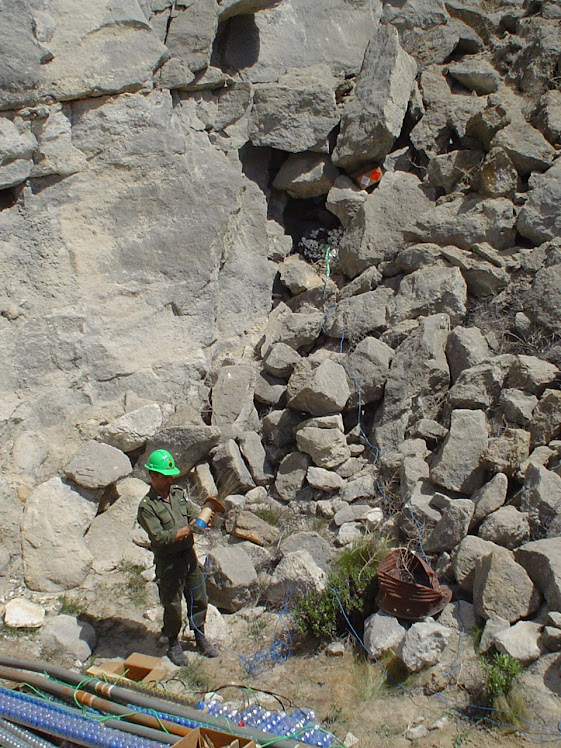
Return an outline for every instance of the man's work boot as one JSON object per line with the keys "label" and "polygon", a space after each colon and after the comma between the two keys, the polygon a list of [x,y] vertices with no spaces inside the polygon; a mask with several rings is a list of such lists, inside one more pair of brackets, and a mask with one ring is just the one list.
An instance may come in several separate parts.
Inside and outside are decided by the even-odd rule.
{"label": "man's work boot", "polygon": [[167,656],[171,661],[175,665],[180,667],[188,665],[188,661],[178,640],[173,641],[170,641],[168,647]]}
{"label": "man's work boot", "polygon": [[195,640],[197,648],[200,654],[206,657],[214,658],[219,656],[219,652],[216,647],[213,646],[205,636],[203,631],[195,631]]}

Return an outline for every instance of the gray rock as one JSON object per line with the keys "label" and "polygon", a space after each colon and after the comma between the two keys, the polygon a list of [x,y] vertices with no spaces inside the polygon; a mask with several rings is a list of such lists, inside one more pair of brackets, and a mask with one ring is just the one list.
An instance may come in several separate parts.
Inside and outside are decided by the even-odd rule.
{"label": "gray rock", "polygon": [[139,502],[147,494],[149,486],[143,481],[133,478],[125,478],[117,483],[115,490],[115,501],[102,513],[95,516],[84,537],[84,541],[92,557],[92,569],[99,574],[106,573],[117,569],[122,562],[132,563],[141,566],[148,567],[152,565],[152,559],[149,551],[141,549],[131,540],[139,529],[136,520]]}
{"label": "gray rock", "polygon": [[261,10],[273,7],[278,4],[279,0],[220,0],[218,12],[220,21],[223,22],[229,18],[239,15],[253,14]]}
{"label": "gray rock", "polygon": [[521,512],[512,506],[502,507],[488,515],[479,528],[478,535],[485,540],[493,542],[510,550],[517,548],[529,539],[530,531],[527,513]]}
{"label": "gray rock", "polygon": [[448,66],[448,71],[451,76],[464,86],[480,95],[485,95],[497,91],[500,78],[495,69],[485,60],[469,60],[452,64]]}
{"label": "gray rock", "polygon": [[363,640],[366,648],[372,657],[378,657],[384,652],[390,649],[394,650],[400,646],[406,634],[406,630],[398,621],[395,617],[384,613],[379,610],[366,619],[364,623],[364,635]]}
{"label": "gray rock", "polygon": [[258,486],[265,486],[272,482],[274,476],[260,437],[256,432],[248,432],[238,439],[241,452],[248,466],[253,479]]}
{"label": "gray rock", "polygon": [[240,491],[244,492],[256,486],[247,466],[242,457],[239,447],[233,439],[228,439],[213,449],[212,456],[212,462],[215,474],[218,478],[219,488],[228,487],[228,494],[236,491]]}
{"label": "gray rock", "polygon": [[280,342],[272,345],[263,361],[263,365],[267,372],[277,377],[289,377],[298,361],[300,360],[300,356],[292,347]]}
{"label": "gray rock", "polygon": [[304,531],[287,535],[281,542],[279,547],[283,554],[287,554],[300,550],[305,550],[310,554],[316,564],[326,572],[329,572],[333,555],[333,551],[329,543],[322,537],[318,533],[309,531]]}
{"label": "gray rock", "polygon": [[147,442],[145,453],[139,460],[139,464],[143,465],[151,452],[156,449],[164,447],[173,454],[176,464],[183,473],[188,472],[194,465],[207,456],[220,439],[220,430],[216,427],[200,423],[192,423],[179,427],[171,427],[161,430]]}
{"label": "gray rock", "polygon": [[363,535],[363,528],[359,522],[348,522],[341,525],[335,539],[336,546],[343,547],[359,542]]}
{"label": "gray rock", "polygon": [[507,355],[503,357],[494,357],[491,361],[482,363],[463,370],[459,375],[455,383],[448,393],[448,405],[453,408],[464,408],[473,409],[477,408],[485,410],[496,403],[500,396],[502,386],[510,365],[512,358]]}
{"label": "gray rock", "polygon": [[452,330],[447,340],[446,351],[452,381],[455,382],[464,369],[468,369],[481,363],[489,359],[492,355],[488,345],[479,328],[475,327],[465,328],[461,327],[457,327]]}
{"label": "gray rock", "polygon": [[[169,54],[152,30],[137,3],[123,3],[113,7],[104,0],[95,0],[78,16],[66,12],[64,6],[49,7],[53,34],[48,42],[48,48],[38,42],[33,33],[35,22],[28,4],[3,9],[1,23],[6,33],[1,53],[3,58],[12,60],[12,64],[4,69],[0,81],[0,97],[3,109],[18,109],[49,97],[60,101],[83,98],[90,95],[136,90],[151,81],[153,72],[166,60]],[[78,47],[80,51],[79,61],[75,59],[74,52]],[[75,42],[71,45],[67,44],[70,38]]]}
{"label": "gray rock", "polygon": [[179,7],[169,14],[169,18],[166,28],[165,43],[173,58],[179,61],[193,73],[205,69],[209,64],[218,22],[217,4],[212,0],[203,0],[188,6]]}
{"label": "gray rock", "polygon": [[514,561],[511,553],[503,548],[498,548],[487,555],[477,560],[475,565],[473,591],[474,608],[477,615],[486,619],[495,616],[502,616],[512,623],[522,618],[527,618],[538,609],[541,597],[537,589],[523,567]]}
{"label": "gray rock", "polygon": [[419,179],[412,174],[401,172],[385,173],[376,191],[370,194],[347,228],[340,245],[339,256],[340,267],[347,276],[354,278],[369,267],[387,259],[392,259],[404,246],[403,230],[414,220],[424,215],[433,206],[430,198]]}
{"label": "gray rock", "polygon": [[419,29],[427,30],[433,27],[446,24],[449,19],[443,0],[425,0],[421,2],[414,0],[396,5],[387,4],[384,8],[382,19],[384,23],[389,23],[402,31],[406,29]]}
{"label": "gray rock", "polygon": [[[508,477],[503,473],[497,473],[493,478],[476,491],[472,496],[472,500],[474,503],[474,511],[470,527],[470,529],[478,525],[487,516],[501,507],[505,503],[508,487]],[[491,538],[485,538],[489,540],[494,540]]]}
{"label": "gray rock", "polygon": [[289,409],[284,410],[275,410],[264,417],[262,422],[265,441],[279,447],[285,447],[295,441],[295,435],[296,429],[299,424],[305,418],[301,415]]}
{"label": "gray rock", "polygon": [[335,164],[349,170],[372,161],[379,161],[385,157],[400,133],[416,74],[416,63],[401,47],[397,30],[389,26],[379,26],[375,31],[366,51],[362,68],[357,78],[354,91],[343,112],[341,127],[333,157]]}
{"label": "gray rock", "polygon": [[374,480],[372,475],[364,475],[362,476],[348,481],[343,487],[340,493],[340,497],[343,501],[352,502],[358,499],[371,499],[375,494],[375,489]]}
{"label": "gray rock", "polygon": [[545,626],[543,630],[540,643],[547,649],[550,651],[555,652],[561,651],[561,630],[557,628],[549,626]]}
{"label": "gray rock", "polygon": [[307,482],[314,488],[327,492],[338,491],[344,486],[344,479],[335,472],[318,467],[310,466],[308,469],[306,476]]}
{"label": "gray rock", "polygon": [[561,91],[554,89],[545,92],[539,101],[539,105],[534,120],[534,124],[542,133],[552,145],[561,144]]}
{"label": "gray rock", "polygon": [[559,654],[544,654],[536,661],[525,669],[518,678],[518,682],[527,710],[533,715],[533,719],[542,729],[546,729],[558,722],[559,708],[559,692],[561,688],[561,674],[559,670]]}
{"label": "gray rock", "polygon": [[326,208],[331,212],[338,217],[343,227],[347,227],[361,206],[367,199],[367,192],[354,183],[348,176],[340,175],[336,179],[329,191],[326,202]]}
{"label": "gray rock", "polygon": [[345,366],[349,379],[349,383],[352,393],[347,403],[347,407],[353,407],[358,405],[360,392],[360,401],[363,405],[380,400],[382,396],[390,365],[394,353],[392,349],[380,340],[372,337],[368,337],[359,342],[354,349],[348,354]]}
{"label": "gray rock", "polygon": [[[264,372],[259,372],[256,377],[254,397],[256,402],[264,405],[273,406],[278,406],[284,399],[286,391],[286,383],[282,380],[272,376]],[[240,434],[240,430],[236,428],[236,432]]]}
{"label": "gray rock", "polygon": [[275,484],[275,488],[281,499],[288,502],[294,500],[303,485],[310,462],[310,458],[301,452],[291,452],[284,457],[279,466],[276,477]]}
{"label": "gray rock", "polygon": [[304,346],[308,346],[315,342],[321,331],[324,317],[321,313],[295,313],[284,316],[281,322],[279,334],[279,341],[284,343],[296,350]]}
{"label": "gray rock", "polygon": [[530,435],[528,431],[520,429],[507,428],[500,437],[493,437],[489,438],[488,445],[486,450],[483,455],[483,462],[493,473],[502,472],[509,476],[517,474],[521,465],[525,462],[529,455]]}
{"label": "gray rock", "polygon": [[419,527],[421,532],[421,538],[424,543],[438,523],[441,517],[441,513],[433,503],[433,499],[437,491],[435,486],[426,481],[419,481],[413,488],[407,502],[404,506],[402,510],[399,522],[400,530],[407,538],[419,538]]}
{"label": "gray rock", "polygon": [[397,268],[407,274],[428,266],[433,265],[439,258],[441,254],[439,245],[428,244],[423,244],[411,245],[400,251],[395,258]]}
{"label": "gray rock", "polygon": [[547,387],[553,386],[556,380],[559,370],[556,366],[535,356],[519,355],[516,358],[510,370],[506,383],[506,387],[515,388],[530,393],[539,397]]}
{"label": "gray rock", "polygon": [[471,185],[475,174],[482,161],[483,154],[475,150],[460,150],[435,156],[431,159],[427,167],[427,178],[431,185],[443,188],[447,194],[452,192],[457,185]]}
{"label": "gray rock", "polygon": [[344,334],[349,340],[359,340],[370,333],[384,330],[387,325],[387,307],[394,294],[391,289],[380,286],[374,290],[344,299],[328,310],[325,322],[325,332],[331,337],[339,338]]}
{"label": "gray rock", "polygon": [[325,282],[318,274],[313,267],[298,255],[291,255],[284,260],[279,269],[280,277],[283,284],[290,290],[292,294],[298,294],[312,289],[323,288]]}
{"label": "gray rock", "polygon": [[488,438],[488,429],[485,416],[482,411],[454,410],[451,415],[451,424],[449,432],[431,467],[430,475],[433,482],[451,490],[471,494],[483,484],[484,472],[481,462],[481,456],[487,446]]}
{"label": "gray rock", "polygon": [[140,447],[161,428],[163,418],[160,406],[156,402],[126,413],[100,429],[100,439],[123,452],[130,452]]}
{"label": "gray rock", "polygon": [[66,475],[80,485],[90,489],[103,488],[132,473],[132,468],[129,458],[118,449],[105,444],[89,441],[82,447],[65,468]]}
{"label": "gray rock", "polygon": [[273,81],[290,67],[304,68],[320,63],[328,64],[335,75],[340,78],[359,73],[367,45],[381,15],[381,5],[377,2],[369,2],[358,5],[352,0],[322,0],[321,5],[310,6],[307,0],[292,0],[288,3],[282,2],[271,9],[261,11],[252,18],[249,27],[244,18],[232,20],[221,57],[222,64],[242,72],[243,77],[256,81]]}
{"label": "gray rock", "polygon": [[543,595],[550,609],[556,611],[561,609],[561,538],[553,538],[534,541],[527,543],[516,550],[515,557],[518,563],[522,565]]}
{"label": "gray rock", "polygon": [[404,640],[396,652],[409,671],[416,672],[437,663],[452,633],[450,629],[435,622],[422,622],[413,624],[407,632]]}
{"label": "gray rock", "polygon": [[80,621],[70,615],[59,615],[47,619],[41,631],[40,639],[43,651],[50,656],[67,663],[74,665],[74,660],[79,660],[82,664],[90,657],[97,644],[97,637],[94,629],[88,622]]}
{"label": "gray rock", "polygon": [[208,573],[206,581],[209,600],[220,609],[234,612],[252,603],[257,597],[259,590],[258,578],[252,562],[248,554],[239,546],[220,546],[213,549],[207,554],[208,564]]}
{"label": "gray rock", "polygon": [[508,620],[499,616],[491,616],[486,622],[479,644],[479,652],[487,652],[490,648],[495,646],[495,636],[499,633],[509,629],[510,623]]}
{"label": "gray rock", "polygon": [[518,621],[515,625],[506,630],[497,633],[494,638],[494,643],[497,651],[507,654],[516,659],[525,667],[541,657],[542,651],[539,642],[542,626],[538,623],[531,621]]}
{"label": "gray rock", "polygon": [[526,470],[524,484],[520,496],[520,510],[527,512],[531,531],[534,537],[544,537],[547,533],[549,527],[561,511],[561,477],[542,466],[530,464]]}
{"label": "gray rock", "polygon": [[285,554],[273,573],[269,584],[264,592],[268,601],[277,605],[281,605],[285,603],[289,595],[301,596],[312,590],[319,593],[326,588],[327,574],[314,560],[310,553],[306,550],[297,550]]}
{"label": "gray rock", "polygon": [[408,241],[430,241],[443,246],[452,245],[467,250],[475,243],[486,242],[496,249],[505,249],[513,245],[515,238],[515,216],[512,202],[504,198],[488,198],[478,195],[470,195],[460,197],[439,205],[411,222],[404,235]]}
{"label": "gray rock", "polygon": [[465,251],[455,247],[447,246],[442,248],[441,255],[452,265],[460,268],[471,295],[477,298],[496,294],[507,286],[510,276],[504,269],[484,260],[480,259]]}
{"label": "gray rock", "polygon": [[[556,209],[561,195],[561,162],[557,160],[544,174],[535,174],[530,177],[529,182],[530,190],[526,201],[520,210],[517,221],[517,228],[521,235],[529,239],[536,245],[558,237],[561,229],[561,219]],[[539,282],[537,276],[534,283],[539,286],[540,292],[545,291],[543,280]],[[540,275],[545,276],[550,274],[545,269]],[[553,267],[548,270],[553,273]]]}
{"label": "gray rock", "polygon": [[473,589],[476,563],[482,558],[491,553],[499,547],[492,543],[472,535],[467,535],[460,543],[453,558],[452,565],[453,571],[457,581],[461,588],[471,593]]}
{"label": "gray rock", "polygon": [[490,96],[486,107],[481,111],[474,114],[468,121],[466,125],[466,133],[469,137],[476,138],[481,141],[487,151],[491,150],[491,142],[496,133],[508,125],[511,119],[504,101],[499,97]]}
{"label": "gray rock", "polygon": [[228,517],[226,524],[226,529],[234,536],[243,540],[247,540],[261,546],[272,545],[278,542],[280,535],[279,530],[250,511],[242,511],[236,512],[233,517]]}
{"label": "gray rock", "polygon": [[477,175],[477,184],[480,192],[491,197],[504,197],[512,199],[514,197],[518,184],[518,173],[512,161],[507,153],[501,147],[496,147],[489,152]]}
{"label": "gray rock", "polygon": [[561,430],[561,391],[550,389],[546,389],[542,395],[536,407],[533,412],[533,416],[530,425],[531,441],[531,445],[535,446],[548,443],[558,435]]}
{"label": "gray rock", "polygon": [[338,170],[332,163],[328,156],[317,153],[298,153],[290,156],[281,167],[273,182],[273,187],[280,190],[286,190],[291,197],[301,199],[306,199],[328,194],[339,174]]}
{"label": "gray rock", "polygon": [[288,384],[287,393],[287,404],[291,409],[306,412],[316,416],[321,416],[341,412],[344,408],[350,395],[346,372],[342,366],[328,359],[324,361],[312,371],[306,369],[307,359],[302,359],[301,363],[296,366]]}
{"label": "gray rock", "polygon": [[[393,450],[403,441],[406,429],[416,420],[434,415],[436,403],[447,391],[449,384],[449,372],[444,350],[449,332],[449,318],[444,313],[422,319],[418,328],[407,337],[397,350],[391,363],[382,406],[377,415],[378,421],[375,425],[375,438],[383,453]],[[411,411],[414,402],[417,410],[414,416]]]}
{"label": "gray rock", "polygon": [[404,320],[432,314],[445,313],[449,315],[451,324],[457,324],[464,320],[466,312],[467,290],[462,274],[459,269],[436,265],[433,265],[420,269],[408,275],[403,279],[395,296],[389,323],[394,325]]}
{"label": "gray rock", "polygon": [[309,455],[316,466],[328,469],[334,468],[341,464],[350,457],[350,451],[343,431],[339,428],[330,428],[321,422],[322,419],[315,419],[311,421],[304,421],[298,428],[296,432],[296,439],[299,450]]}
{"label": "gray rock", "polygon": [[366,519],[371,510],[370,506],[363,504],[354,504],[345,506],[337,511],[333,519],[337,527],[341,527],[343,524],[361,521]]}
{"label": "gray rock", "polygon": [[446,550],[449,551],[454,549],[466,535],[473,515],[474,505],[472,501],[468,499],[457,499],[449,502],[448,506],[443,510],[440,518],[425,544],[425,550],[429,553],[439,553]]}
{"label": "gray rock", "polygon": [[555,150],[539,131],[523,121],[510,124],[497,132],[490,144],[492,148],[501,147],[509,156],[520,176],[525,177],[536,171],[546,171],[552,164],[555,154]]}
{"label": "gray rock", "polygon": [[35,123],[34,129],[38,142],[38,147],[33,156],[34,165],[31,171],[31,177],[36,178],[53,175],[68,176],[83,170],[89,166],[83,153],[72,145],[71,122],[72,115],[70,107],[63,107],[61,111],[51,110],[47,119],[42,119]]}
{"label": "gray rock", "polygon": [[438,623],[451,629],[455,629],[463,635],[468,635],[472,634],[476,626],[476,618],[472,604],[464,600],[459,600],[447,604],[438,618]]}
{"label": "gray rock", "polygon": [[276,85],[260,84],[255,87],[253,105],[249,125],[249,138],[255,146],[267,146],[294,153],[300,153],[309,149],[325,139],[339,121],[335,100],[335,82],[327,65],[317,65],[313,67],[300,69],[294,68],[281,77]]}
{"label": "gray rock", "polygon": [[507,388],[502,390],[499,402],[499,407],[508,420],[521,426],[527,426],[531,421],[533,412],[539,400],[533,395],[520,390]]}
{"label": "gray rock", "polygon": [[212,390],[212,410],[211,425],[221,430],[222,437],[235,437],[249,430],[256,430],[259,426],[259,419],[253,403],[256,383],[256,366],[252,363],[239,361],[234,364],[222,366],[218,373],[218,378]]}

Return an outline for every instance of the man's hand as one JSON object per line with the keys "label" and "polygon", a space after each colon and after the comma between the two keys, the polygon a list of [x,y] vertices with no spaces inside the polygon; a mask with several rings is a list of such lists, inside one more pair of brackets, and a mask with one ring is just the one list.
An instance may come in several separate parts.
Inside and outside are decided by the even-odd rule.
{"label": "man's hand", "polygon": [[177,530],[174,542],[177,542],[193,534],[193,532],[190,526],[186,526]]}

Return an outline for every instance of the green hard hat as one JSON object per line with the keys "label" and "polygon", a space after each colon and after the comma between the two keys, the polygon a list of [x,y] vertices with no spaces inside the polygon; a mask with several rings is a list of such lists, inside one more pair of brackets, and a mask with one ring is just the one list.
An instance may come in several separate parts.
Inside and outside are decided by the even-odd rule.
{"label": "green hard hat", "polygon": [[168,451],[163,449],[158,449],[151,453],[145,466],[147,470],[169,476],[178,475],[181,471],[175,467],[174,459]]}

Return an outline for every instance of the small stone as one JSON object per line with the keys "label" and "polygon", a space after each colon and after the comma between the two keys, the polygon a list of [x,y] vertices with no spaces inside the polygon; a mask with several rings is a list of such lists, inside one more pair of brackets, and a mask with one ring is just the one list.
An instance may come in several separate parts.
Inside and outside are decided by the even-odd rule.
{"label": "small stone", "polygon": [[45,616],[45,611],[43,607],[23,598],[14,598],[7,603],[4,615],[4,622],[6,626],[13,628],[39,628],[43,623]]}
{"label": "small stone", "polygon": [[325,651],[327,656],[334,657],[339,657],[343,656],[345,651],[345,645],[341,642],[332,642],[327,646]]}

